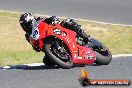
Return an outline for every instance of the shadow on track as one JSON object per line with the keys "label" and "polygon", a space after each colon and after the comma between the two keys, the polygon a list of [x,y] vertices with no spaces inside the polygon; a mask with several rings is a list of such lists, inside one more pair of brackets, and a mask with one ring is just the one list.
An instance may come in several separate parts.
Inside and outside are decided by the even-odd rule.
{"label": "shadow on track", "polygon": [[[39,65],[20,65],[8,66],[0,67],[0,70],[12,69],[16,69],[27,70],[38,70],[51,69],[62,69],[58,66],[47,66],[43,64]],[[84,67],[88,65],[74,65],[73,68],[78,67]],[[90,65],[93,66],[100,66],[96,64],[92,64],[94,65]]]}
{"label": "shadow on track", "polygon": [[14,66],[10,66],[0,67],[0,70],[11,69],[15,69],[28,70],[37,70],[50,69],[59,69],[61,67],[55,66],[47,66],[45,65],[35,66],[21,65],[16,65]]}

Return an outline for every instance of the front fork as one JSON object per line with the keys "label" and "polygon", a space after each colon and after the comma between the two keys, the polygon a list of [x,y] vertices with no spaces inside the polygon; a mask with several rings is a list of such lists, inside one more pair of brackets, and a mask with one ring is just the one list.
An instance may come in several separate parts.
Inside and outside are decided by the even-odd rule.
{"label": "front fork", "polygon": [[62,46],[60,46],[58,42],[55,40],[53,43],[53,45],[58,51],[62,53],[66,51],[64,51],[63,43],[62,41]]}

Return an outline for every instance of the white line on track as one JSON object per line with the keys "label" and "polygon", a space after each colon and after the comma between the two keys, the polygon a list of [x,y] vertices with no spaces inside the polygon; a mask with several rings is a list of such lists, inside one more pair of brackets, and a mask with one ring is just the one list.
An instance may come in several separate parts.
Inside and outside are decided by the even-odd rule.
{"label": "white line on track", "polygon": [[[31,64],[25,64],[19,67],[20,68],[35,67],[40,66],[44,66],[44,63],[35,63]],[[115,58],[122,57],[126,57],[131,56],[132,58],[132,54],[117,54],[119,55],[114,55],[111,57]],[[0,67],[0,69],[15,69],[11,67],[13,66],[3,66],[5,67]],[[17,68],[17,64],[16,67],[14,66],[16,68]]]}
{"label": "white line on track", "polygon": [[[127,27],[132,27],[132,25],[119,24],[110,23],[97,21],[89,20],[87,20],[75,18],[76,20],[85,21],[95,22],[96,23],[102,24],[106,25],[104,24],[109,25],[114,25],[127,26],[125,27],[129,26]],[[21,14],[25,12],[18,12],[6,10],[7,11],[0,10],[0,12],[7,12],[12,13]],[[51,17],[48,15],[36,14],[35,15],[47,17]],[[68,18],[66,17],[58,17],[61,18]]]}
{"label": "white line on track", "polygon": [[112,55],[113,58],[124,57],[126,57],[131,56],[132,58],[132,54],[120,54],[116,55]]}

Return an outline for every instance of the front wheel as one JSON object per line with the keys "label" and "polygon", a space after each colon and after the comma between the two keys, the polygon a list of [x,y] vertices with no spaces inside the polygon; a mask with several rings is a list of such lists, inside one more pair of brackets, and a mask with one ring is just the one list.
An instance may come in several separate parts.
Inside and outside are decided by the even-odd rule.
{"label": "front wheel", "polygon": [[46,54],[43,59],[43,63],[47,66],[55,66],[55,64]]}
{"label": "front wheel", "polygon": [[[46,55],[54,62],[56,63],[54,64],[56,64],[62,68],[67,69],[71,68],[72,66],[73,68],[73,61],[70,54],[69,55],[69,51],[65,43],[61,40],[56,38],[50,38],[52,39],[48,39],[48,41],[45,41],[45,43],[43,47],[44,50]],[[61,43],[63,42],[63,44]]]}

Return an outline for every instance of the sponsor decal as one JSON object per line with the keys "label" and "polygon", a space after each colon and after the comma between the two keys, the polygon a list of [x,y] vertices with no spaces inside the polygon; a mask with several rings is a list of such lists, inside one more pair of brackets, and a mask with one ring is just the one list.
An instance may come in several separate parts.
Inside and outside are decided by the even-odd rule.
{"label": "sponsor decal", "polygon": [[56,27],[53,31],[55,35],[61,35],[62,33],[62,31],[57,28]]}
{"label": "sponsor decal", "polygon": [[94,59],[95,57],[89,53],[91,52],[90,51],[86,52],[86,55],[84,57],[84,59]]}
{"label": "sponsor decal", "polygon": [[75,47],[75,46],[71,38],[70,38],[66,36],[65,38],[69,44],[71,44],[74,49]]}

